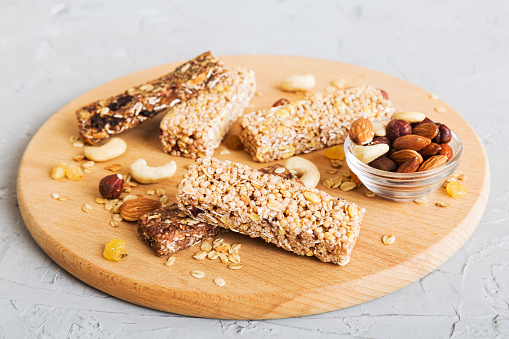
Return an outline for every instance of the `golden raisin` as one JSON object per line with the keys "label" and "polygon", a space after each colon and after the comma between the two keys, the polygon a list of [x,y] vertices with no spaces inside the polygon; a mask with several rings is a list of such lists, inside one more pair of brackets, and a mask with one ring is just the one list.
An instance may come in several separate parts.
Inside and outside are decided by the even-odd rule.
{"label": "golden raisin", "polygon": [[66,168],[66,172],[65,172],[68,179],[77,181],[82,179],[84,174],[83,170],[79,166],[75,164],[72,164]]}
{"label": "golden raisin", "polygon": [[447,193],[452,197],[456,198],[464,196],[467,192],[465,186],[460,183],[456,181],[451,181],[447,184],[446,189]]}
{"label": "golden raisin", "polygon": [[63,162],[61,162],[61,163],[53,168],[51,175],[52,178],[56,180],[59,179],[64,178],[66,174],[67,164]]}
{"label": "golden raisin", "polygon": [[329,148],[325,151],[325,155],[328,159],[335,160],[344,160],[345,158],[345,154],[344,150],[343,145],[336,145]]}
{"label": "golden raisin", "polygon": [[118,239],[113,239],[105,245],[105,250],[104,248],[103,256],[107,259],[111,261],[120,261],[123,257],[127,256],[126,251],[126,243],[124,240]]}

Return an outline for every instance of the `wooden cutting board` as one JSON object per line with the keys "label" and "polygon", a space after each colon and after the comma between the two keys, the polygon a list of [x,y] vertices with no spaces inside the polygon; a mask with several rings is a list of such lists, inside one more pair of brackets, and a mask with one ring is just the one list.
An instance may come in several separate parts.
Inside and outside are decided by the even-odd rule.
{"label": "wooden cutting board", "polygon": [[[422,111],[435,121],[444,123],[458,134],[465,146],[459,169],[469,176],[464,183],[468,190],[466,197],[456,199],[448,196],[442,187],[428,197],[430,202],[424,204],[391,202],[378,197],[367,198],[363,187],[347,192],[336,189],[325,189],[330,195],[342,197],[368,209],[350,263],[343,267],[321,262],[314,258],[298,256],[257,239],[231,233],[224,235],[225,242],[242,244],[240,251],[242,270],[232,270],[217,260],[196,261],[192,256],[199,250],[198,246],[178,252],[173,266],[165,266],[166,258],[157,257],[151,249],[139,239],[135,222],[122,222],[116,229],[109,225],[112,214],[93,201],[99,196],[97,187],[101,178],[112,173],[104,169],[106,165],[119,163],[124,166],[123,175],[135,159],[145,158],[151,166],[159,166],[173,159],[178,163],[177,175],[163,183],[133,187],[132,194],[146,194],[148,189],[164,188],[171,202],[175,200],[178,184],[192,160],[170,156],[163,152],[158,136],[158,126],[162,116],[120,136],[128,143],[128,151],[118,158],[104,163],[95,163],[94,173],[86,174],[82,181],[54,180],[49,176],[53,167],[62,161],[72,163],[72,157],[83,153],[82,149],[73,147],[68,138],[79,133],[74,113],[80,106],[95,100],[119,93],[129,87],[154,78],[172,70],[180,63],[174,63],[137,72],[105,84],[73,100],[50,118],[33,137],[24,154],[18,173],[18,196],[20,208],[27,227],[38,244],[57,264],[82,281],[104,292],[129,302],[164,311],[202,317],[238,319],[262,319],[301,316],[336,310],[369,301],[404,287],[429,273],[453,255],[466,241],[477,225],[486,206],[489,188],[489,173],[486,155],[476,134],[463,118],[442,100],[431,100],[428,92],[397,78],[363,68],[331,61],[285,56],[224,56],[226,64],[248,66],[256,72],[259,95],[252,100],[251,110],[269,107],[279,98],[297,99],[303,96],[281,92],[278,88],[280,81],[288,75],[310,73],[317,78],[316,91],[323,91],[333,79],[344,78],[351,85],[369,84],[386,90],[396,109]],[[102,255],[105,243],[115,238],[125,239],[128,256],[119,262],[107,261]],[[242,151],[220,154],[225,148],[223,143],[215,153],[218,158],[240,162],[256,168],[264,167]],[[331,176],[326,171],[332,169],[322,150],[303,156],[318,165],[323,180]],[[384,245],[380,238],[386,234],[394,234],[397,240],[391,245]],[[206,278],[197,279],[189,275],[194,269],[205,272]],[[59,201],[52,198],[52,193],[70,197],[68,201]],[[82,206],[87,203],[94,207],[91,213],[82,212]],[[221,287],[214,284],[214,278],[222,278],[227,283]],[[442,208],[435,206],[435,202],[447,202],[451,207]],[[436,107],[445,107],[446,113],[437,113]]]}

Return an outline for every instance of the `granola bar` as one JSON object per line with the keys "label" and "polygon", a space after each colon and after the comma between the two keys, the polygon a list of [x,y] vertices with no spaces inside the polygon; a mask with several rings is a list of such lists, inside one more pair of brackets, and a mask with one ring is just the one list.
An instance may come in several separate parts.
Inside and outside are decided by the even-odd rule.
{"label": "granola bar", "polygon": [[248,113],[243,116],[240,124],[242,129],[239,135],[246,151],[251,154],[255,161],[266,162],[290,157],[296,154],[306,153],[326,147],[342,143],[346,137],[348,128],[353,121],[360,117],[365,117],[373,120],[386,118],[394,112],[385,92],[370,86],[361,86],[346,89],[331,93],[324,96],[318,96],[285,105]]}
{"label": "granola bar", "polygon": [[211,156],[232,125],[242,114],[255,92],[255,82],[254,71],[239,67],[228,70],[214,88],[182,103],[170,110],[160,123],[160,138],[165,151],[172,155],[181,156],[192,158]]}
{"label": "granola bar", "polygon": [[138,231],[142,239],[153,248],[157,255],[162,256],[174,253],[179,250],[192,246],[202,241],[219,235],[227,231],[226,229],[210,224],[198,221],[190,218],[179,210],[176,203],[168,206],[160,208],[142,216],[138,221]]}
{"label": "granola bar", "polygon": [[259,169],[260,172],[264,174],[268,174],[280,176],[282,179],[289,180],[293,180],[303,185],[305,185],[303,183],[298,176],[289,171],[287,168],[282,165],[276,163],[276,164]]}
{"label": "granola bar", "polygon": [[254,237],[260,237],[268,242],[300,255],[315,256],[322,261],[343,265],[348,263],[360,229],[360,223],[366,210],[340,198],[336,198],[316,189],[309,189],[293,180],[287,180],[275,175],[265,174],[241,164],[210,158],[196,160],[196,165],[190,166],[189,171],[179,186],[178,205],[181,210],[195,219]]}
{"label": "granola bar", "polygon": [[120,133],[132,128],[152,118],[159,113],[175,105],[180,102],[184,102],[204,91],[214,88],[226,72],[223,62],[214,56],[210,52],[206,52],[178,67],[173,71],[159,78],[131,88],[120,94],[104,99],[93,102],[79,109],[76,113],[81,137],[86,144],[94,144],[112,135]]}

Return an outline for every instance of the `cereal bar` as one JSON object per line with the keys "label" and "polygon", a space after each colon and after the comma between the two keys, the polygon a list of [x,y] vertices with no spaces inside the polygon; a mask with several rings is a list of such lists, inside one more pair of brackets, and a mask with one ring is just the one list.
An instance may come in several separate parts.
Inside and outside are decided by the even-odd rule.
{"label": "cereal bar", "polygon": [[340,198],[336,198],[316,189],[308,189],[303,185],[293,180],[286,180],[276,175],[266,174],[241,164],[210,158],[200,158],[190,168],[184,179],[179,186],[178,203],[180,210],[197,220],[219,226],[254,237],[260,237],[269,242],[300,255],[315,256],[322,261],[343,265],[348,263],[360,229],[360,223],[366,210]]}
{"label": "cereal bar", "polygon": [[180,212],[176,204],[174,204],[160,208],[142,216],[138,221],[138,231],[142,239],[155,250],[156,254],[160,256],[171,254],[177,251],[194,245],[204,240],[214,237],[227,231],[226,229],[192,219],[185,214]]}
{"label": "cereal bar", "polygon": [[318,96],[285,105],[248,113],[243,116],[240,124],[242,129],[239,135],[246,151],[251,154],[254,160],[264,162],[287,158],[297,154],[306,153],[326,147],[342,143],[346,137],[348,128],[353,121],[360,117],[364,117],[373,120],[389,117],[394,111],[385,92],[370,86],[359,86],[345,89],[322,96]]}
{"label": "cereal bar", "polygon": [[176,106],[168,112],[161,122],[160,129],[160,138],[166,152],[172,155],[181,156],[192,158],[211,156],[231,126],[242,114],[255,92],[255,82],[254,71],[239,67],[228,70],[214,88]]}
{"label": "cereal bar", "polygon": [[202,92],[214,88],[226,72],[223,62],[214,56],[210,52],[206,52],[178,67],[173,71],[159,78],[131,88],[120,94],[104,99],[93,102],[79,109],[76,113],[81,137],[86,144],[94,144],[112,135],[120,133],[132,128],[152,118],[159,113]]}

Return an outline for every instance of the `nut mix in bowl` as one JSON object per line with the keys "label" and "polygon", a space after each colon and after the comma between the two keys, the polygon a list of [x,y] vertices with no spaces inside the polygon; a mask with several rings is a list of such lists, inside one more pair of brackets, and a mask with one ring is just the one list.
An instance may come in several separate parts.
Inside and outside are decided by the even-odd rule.
{"label": "nut mix in bowl", "polygon": [[[369,190],[382,197],[396,201],[409,201],[428,194],[437,189],[457,168],[462,152],[462,144],[458,136],[445,125],[431,121],[424,114],[416,112],[398,112],[393,114],[390,121],[381,121],[372,123],[365,119],[359,119],[352,124],[349,137],[345,141],[344,145],[346,160],[349,168]],[[386,129],[380,129],[380,124],[384,125]]]}

